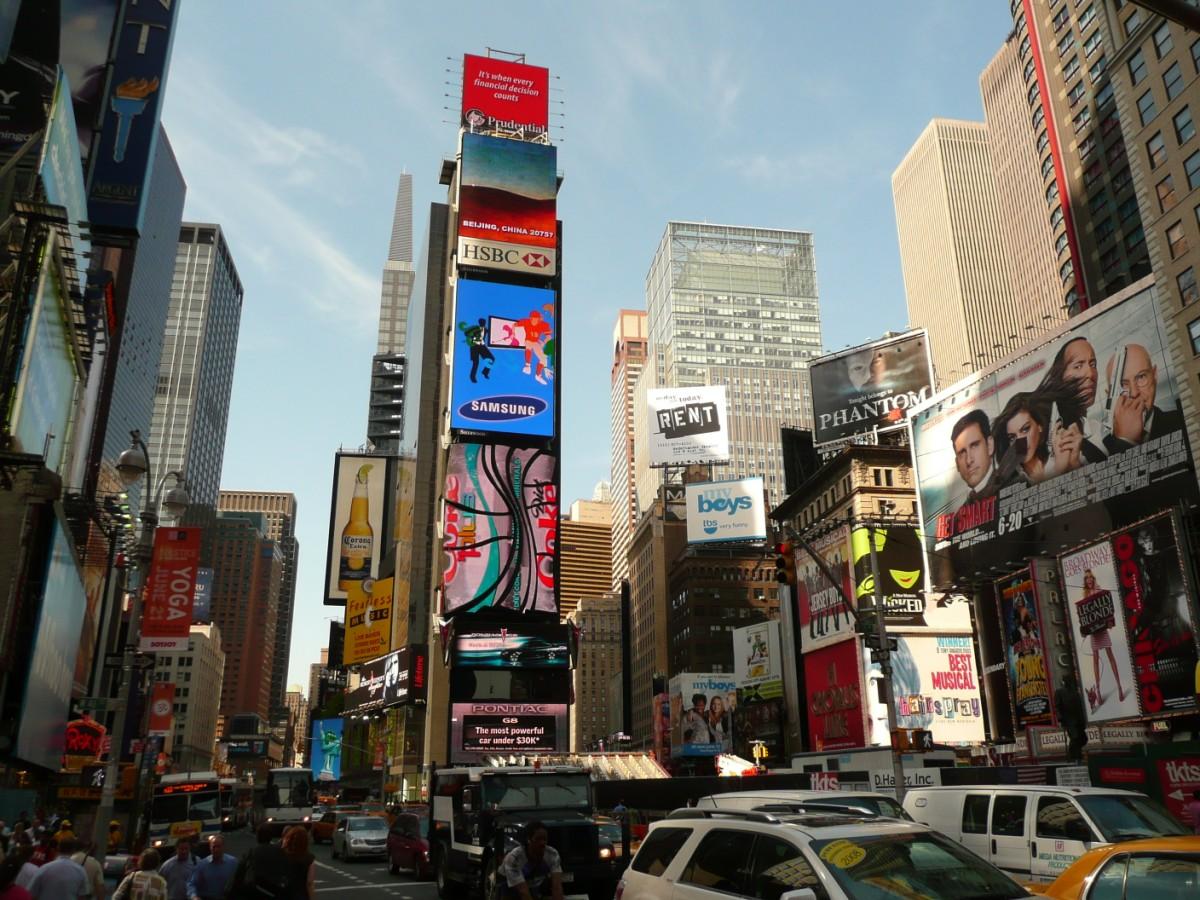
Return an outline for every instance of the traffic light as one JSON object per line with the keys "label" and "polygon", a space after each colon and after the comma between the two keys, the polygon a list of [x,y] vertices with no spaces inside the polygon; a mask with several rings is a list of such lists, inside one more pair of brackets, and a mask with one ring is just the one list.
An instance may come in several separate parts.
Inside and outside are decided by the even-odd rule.
{"label": "traffic light", "polygon": [[781,584],[796,585],[796,575],[794,551],[793,545],[789,542],[782,542],[775,545],[776,556],[775,565],[775,580]]}

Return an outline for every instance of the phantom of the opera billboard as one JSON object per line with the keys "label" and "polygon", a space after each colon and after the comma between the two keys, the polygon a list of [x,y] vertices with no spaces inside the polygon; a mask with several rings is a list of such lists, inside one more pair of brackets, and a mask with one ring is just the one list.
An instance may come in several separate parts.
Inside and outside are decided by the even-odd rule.
{"label": "phantom of the opera billboard", "polygon": [[814,359],[809,365],[814,411],[814,443],[820,445],[876,430],[903,426],[907,409],[927,400],[932,394],[933,383],[926,331],[918,330]]}
{"label": "phantom of the opera billboard", "polygon": [[451,391],[451,428],[462,432],[519,435],[550,439],[555,433],[556,301],[554,290],[461,278],[457,281]]}
{"label": "phantom of the opera billboard", "polygon": [[557,225],[556,220],[557,175],[556,147],[468,133],[463,134],[459,178],[458,265],[519,272],[548,277],[556,274]]}
{"label": "phantom of the opera billboard", "polygon": [[1079,316],[1041,345],[950,388],[911,414],[911,421],[923,527],[935,589],[976,579],[983,573],[1016,570],[1031,554],[1060,552],[1082,540],[1112,531],[1196,496],[1196,480],[1189,461],[1176,387],[1168,365],[1165,332],[1151,287],[1120,295]]}
{"label": "phantom of the opera billboard", "polygon": [[528,139],[545,134],[548,129],[549,103],[549,69],[512,61],[468,54],[464,56],[461,119],[462,127],[475,131],[486,130],[512,134]]}
{"label": "phantom of the opera billboard", "polygon": [[558,508],[554,456],[544,451],[491,444],[453,444],[450,450],[445,481],[443,520],[443,614],[500,610],[519,614],[535,612],[556,615],[555,585]]}

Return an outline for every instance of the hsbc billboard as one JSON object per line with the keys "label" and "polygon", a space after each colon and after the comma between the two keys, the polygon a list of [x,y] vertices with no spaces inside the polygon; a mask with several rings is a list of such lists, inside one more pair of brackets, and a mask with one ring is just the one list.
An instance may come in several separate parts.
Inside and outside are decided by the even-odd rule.
{"label": "hsbc billboard", "polygon": [[552,146],[464,132],[462,139],[458,200],[458,262],[460,266],[513,271],[553,277],[556,273],[558,234],[556,216],[557,177],[557,151]]}

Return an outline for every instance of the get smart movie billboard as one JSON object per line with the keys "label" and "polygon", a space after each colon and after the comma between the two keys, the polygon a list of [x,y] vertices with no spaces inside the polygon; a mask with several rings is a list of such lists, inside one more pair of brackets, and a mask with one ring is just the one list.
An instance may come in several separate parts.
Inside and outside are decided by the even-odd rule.
{"label": "get smart movie billboard", "polygon": [[468,54],[464,56],[461,119],[462,127],[476,131],[484,130],[503,132],[528,139],[545,134],[548,129],[549,105],[549,72],[547,68],[496,58]]}
{"label": "get smart movie billboard", "polygon": [[555,434],[556,320],[556,294],[551,290],[462,278],[457,281],[451,391],[451,428],[464,433],[503,434],[548,438]]}

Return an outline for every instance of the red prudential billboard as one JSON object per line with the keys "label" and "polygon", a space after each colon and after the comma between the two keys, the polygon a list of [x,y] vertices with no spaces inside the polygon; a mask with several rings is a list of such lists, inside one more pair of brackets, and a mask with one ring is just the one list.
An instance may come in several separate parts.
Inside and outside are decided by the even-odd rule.
{"label": "red prudential billboard", "polygon": [[526,138],[539,136],[548,130],[549,69],[505,60],[468,54],[463,58],[462,125],[471,130],[488,130],[514,133]]}
{"label": "red prudential billboard", "polygon": [[141,651],[167,652],[187,649],[192,617],[199,561],[201,531],[198,527],[175,528],[162,527],[156,531],[151,567],[143,591],[143,614],[140,644]]}

